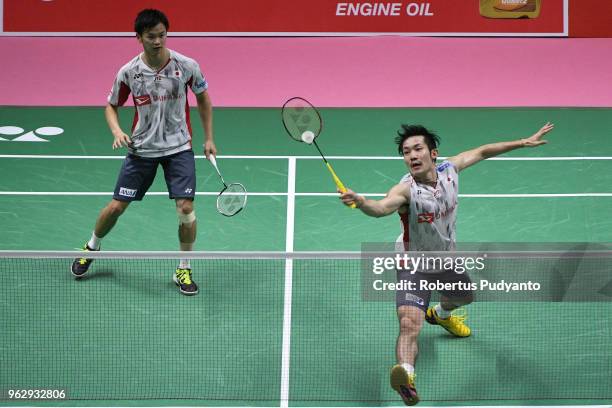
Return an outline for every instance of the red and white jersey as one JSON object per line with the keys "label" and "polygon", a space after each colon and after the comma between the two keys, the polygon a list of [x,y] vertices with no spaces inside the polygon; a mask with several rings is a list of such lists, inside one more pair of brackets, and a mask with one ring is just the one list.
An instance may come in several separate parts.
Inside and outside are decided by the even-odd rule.
{"label": "red and white jersey", "polygon": [[401,220],[402,232],[397,241],[405,251],[451,251],[455,249],[456,237],[456,217],[458,201],[458,172],[455,166],[449,161],[444,161],[436,167],[438,180],[435,188],[425,184],[417,183],[411,175],[407,174],[401,179],[400,183],[406,183],[410,185],[410,202],[407,213],[399,213]]}
{"label": "red and white jersey", "polygon": [[112,89],[107,99],[111,105],[120,106],[124,104],[131,93],[136,108],[131,137],[133,144],[129,149],[130,153],[145,157],[161,157],[191,149],[191,137],[192,133],[189,118],[189,108],[187,100],[188,87],[197,95],[208,89],[208,84],[201,72],[197,61],[170,50],[170,61],[158,71],[153,70],[144,63],[140,55],[131,60],[119,70]]}

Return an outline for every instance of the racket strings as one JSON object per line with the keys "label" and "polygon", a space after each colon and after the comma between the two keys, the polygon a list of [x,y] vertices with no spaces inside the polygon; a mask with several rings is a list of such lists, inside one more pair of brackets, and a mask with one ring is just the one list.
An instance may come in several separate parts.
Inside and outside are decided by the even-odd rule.
{"label": "racket strings", "polygon": [[217,208],[220,213],[227,216],[233,216],[242,210],[246,206],[247,198],[246,188],[241,183],[232,183],[222,190],[218,196],[217,201]]}
{"label": "racket strings", "polygon": [[297,97],[289,100],[285,103],[282,109],[282,115],[283,123],[288,133],[295,140],[302,141],[302,136],[304,133],[309,131],[314,133],[315,140],[322,130],[322,122],[319,114],[317,110],[305,100]]}

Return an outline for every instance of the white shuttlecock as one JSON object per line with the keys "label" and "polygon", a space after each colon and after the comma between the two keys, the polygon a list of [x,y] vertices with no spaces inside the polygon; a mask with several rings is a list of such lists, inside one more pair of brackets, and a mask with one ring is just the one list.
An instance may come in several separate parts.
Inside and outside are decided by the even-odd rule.
{"label": "white shuttlecock", "polygon": [[308,130],[306,131],[304,131],[301,136],[302,141],[308,144],[312,144],[314,140],[315,136],[315,135],[312,131]]}

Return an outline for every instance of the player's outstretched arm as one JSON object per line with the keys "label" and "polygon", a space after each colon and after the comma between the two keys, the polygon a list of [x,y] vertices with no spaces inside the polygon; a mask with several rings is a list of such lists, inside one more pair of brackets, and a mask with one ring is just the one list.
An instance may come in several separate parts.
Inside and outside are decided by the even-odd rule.
{"label": "player's outstretched arm", "polygon": [[410,190],[408,184],[397,184],[389,190],[387,194],[383,199],[379,200],[368,199],[360,195],[349,189],[345,192],[337,191],[341,194],[340,198],[344,204],[348,206],[354,203],[361,211],[370,216],[375,217],[380,217],[392,214],[402,206],[409,203],[410,199]]}
{"label": "player's outstretched arm", "polygon": [[118,113],[118,107],[107,103],[105,110],[105,117],[110,130],[114,138],[112,146],[113,149],[117,149],[123,146],[127,147],[132,143],[129,136],[123,132],[119,124]]}
{"label": "player's outstretched arm", "polygon": [[196,94],[196,96],[198,111],[203,127],[205,134],[204,152],[207,160],[211,154],[216,156],[217,150],[214,141],[212,121],[212,103],[207,91],[203,91],[202,93]]}
{"label": "player's outstretched arm", "polygon": [[543,136],[555,128],[553,123],[547,123],[530,137],[508,142],[501,142],[484,145],[474,149],[463,152],[447,159],[460,171],[482,160],[499,155],[518,148],[527,147],[536,147],[547,143],[547,141],[542,139]]}

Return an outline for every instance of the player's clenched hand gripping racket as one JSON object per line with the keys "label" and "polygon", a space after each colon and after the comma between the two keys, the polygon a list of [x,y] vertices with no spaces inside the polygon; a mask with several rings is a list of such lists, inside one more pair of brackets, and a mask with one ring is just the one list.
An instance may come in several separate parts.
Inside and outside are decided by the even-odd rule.
{"label": "player's clenched hand gripping racket", "polygon": [[[330,164],[325,157],[318,145],[316,140],[322,129],[322,119],[317,109],[305,99],[298,97],[293,97],[285,102],[282,108],[282,119],[285,129],[292,139],[309,144],[313,144],[319,152],[337,187],[343,193],[347,191],[344,185],[338,177]],[[349,206],[356,209],[356,204],[354,203]]]}
{"label": "player's clenched hand gripping racket", "polygon": [[220,172],[217,165],[215,156],[211,154],[208,158],[215,169],[224,186],[224,187],[218,195],[217,198],[217,208],[218,212],[225,216],[231,217],[237,214],[246,206],[247,200],[247,193],[245,187],[239,183],[226,184],[223,177]]}

